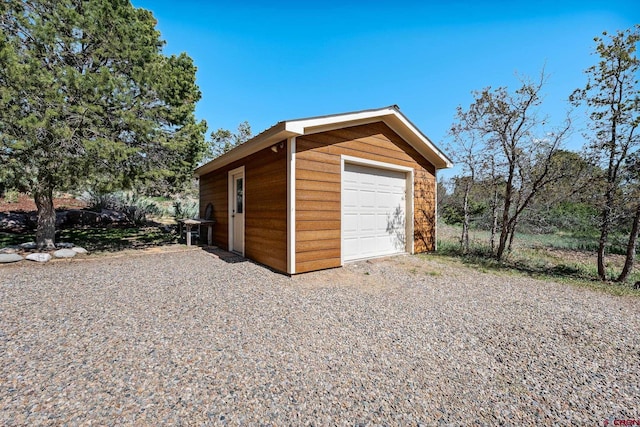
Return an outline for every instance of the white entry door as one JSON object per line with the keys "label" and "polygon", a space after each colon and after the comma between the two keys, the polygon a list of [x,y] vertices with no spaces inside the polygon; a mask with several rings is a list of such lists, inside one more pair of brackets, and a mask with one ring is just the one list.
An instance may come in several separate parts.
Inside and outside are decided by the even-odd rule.
{"label": "white entry door", "polygon": [[245,209],[244,202],[244,169],[230,174],[231,178],[230,183],[231,190],[230,195],[230,247],[230,251],[232,251],[244,255],[244,213]]}
{"label": "white entry door", "polygon": [[407,173],[399,171],[345,163],[343,175],[342,214],[342,257],[344,261],[381,256],[405,252],[406,246]]}

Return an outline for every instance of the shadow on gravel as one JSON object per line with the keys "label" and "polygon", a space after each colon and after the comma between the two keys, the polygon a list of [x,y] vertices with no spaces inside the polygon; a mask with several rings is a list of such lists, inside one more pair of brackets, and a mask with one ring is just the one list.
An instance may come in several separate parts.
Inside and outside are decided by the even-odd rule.
{"label": "shadow on gravel", "polygon": [[232,264],[245,263],[254,265],[268,270],[274,273],[282,275],[287,277],[291,277],[290,275],[284,272],[280,271],[268,266],[244,257],[238,254],[226,251],[215,246],[205,246],[200,249],[214,256],[227,263]]}
{"label": "shadow on gravel", "polygon": [[223,261],[232,264],[246,262],[251,262],[250,260],[238,254],[226,251],[221,249],[217,247],[204,247],[202,248],[204,251],[214,255]]}

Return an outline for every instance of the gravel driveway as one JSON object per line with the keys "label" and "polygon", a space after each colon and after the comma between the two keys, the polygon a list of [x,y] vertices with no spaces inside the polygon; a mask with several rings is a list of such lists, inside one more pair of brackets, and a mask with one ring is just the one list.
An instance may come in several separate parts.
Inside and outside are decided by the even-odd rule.
{"label": "gravel driveway", "polygon": [[571,286],[479,272],[455,264],[409,256],[351,264],[345,267],[288,278],[225,252],[193,251],[52,262],[44,265],[26,264],[0,267],[0,425],[8,425],[404,425],[550,425],[605,425],[605,420],[640,420],[640,304],[636,297],[616,297]]}

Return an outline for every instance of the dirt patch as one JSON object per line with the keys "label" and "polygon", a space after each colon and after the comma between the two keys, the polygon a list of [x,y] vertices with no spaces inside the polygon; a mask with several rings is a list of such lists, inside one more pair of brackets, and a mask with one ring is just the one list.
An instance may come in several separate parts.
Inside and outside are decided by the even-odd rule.
{"label": "dirt patch", "polygon": [[[16,201],[5,198],[0,198],[0,212],[31,212],[37,210],[34,200],[30,195],[20,193]],[[63,195],[60,197],[56,197],[53,201],[55,209],[82,209],[87,207],[87,203],[70,195]]]}

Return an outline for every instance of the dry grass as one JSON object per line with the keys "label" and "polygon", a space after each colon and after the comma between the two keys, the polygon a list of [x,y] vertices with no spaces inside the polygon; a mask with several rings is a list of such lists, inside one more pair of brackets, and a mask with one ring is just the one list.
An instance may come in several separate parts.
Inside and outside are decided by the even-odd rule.
{"label": "dry grass", "polygon": [[489,270],[528,275],[541,278],[549,278],[555,281],[562,281],[605,291],[617,295],[640,295],[640,290],[633,289],[633,284],[640,280],[640,272],[636,266],[626,283],[620,284],[613,282],[621,270],[625,259],[624,255],[608,254],[606,260],[607,276],[610,281],[604,282],[598,280],[596,267],[597,255],[595,251],[575,248],[591,247],[594,243],[587,239],[582,239],[566,234],[544,235],[536,235],[516,234],[512,252],[507,254],[500,263],[492,257],[489,245],[489,232],[474,230],[470,233],[470,253],[461,255],[459,243],[461,228],[439,223],[439,255],[453,257],[482,270]]}

